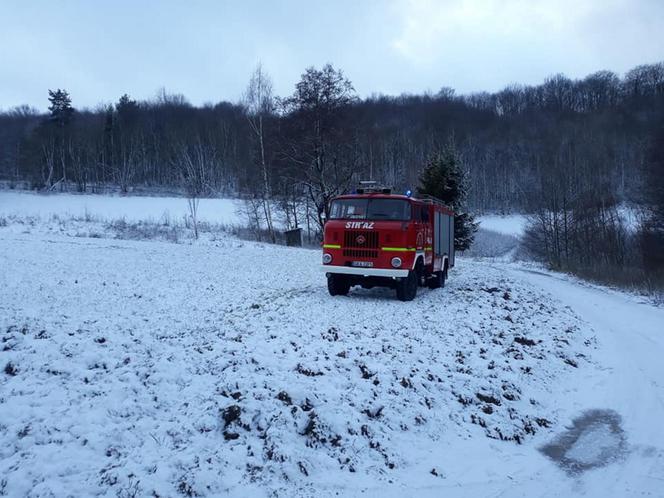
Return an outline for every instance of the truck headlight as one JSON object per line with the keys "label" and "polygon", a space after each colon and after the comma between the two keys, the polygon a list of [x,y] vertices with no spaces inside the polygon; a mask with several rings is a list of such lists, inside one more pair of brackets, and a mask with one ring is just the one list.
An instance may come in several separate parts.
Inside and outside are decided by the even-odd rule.
{"label": "truck headlight", "polygon": [[391,263],[394,268],[398,268],[401,267],[402,263],[402,262],[401,258],[397,257],[393,257],[395,258],[392,258]]}
{"label": "truck headlight", "polygon": [[332,257],[331,254],[328,253],[324,253],[322,258],[323,264],[328,264],[332,261]]}

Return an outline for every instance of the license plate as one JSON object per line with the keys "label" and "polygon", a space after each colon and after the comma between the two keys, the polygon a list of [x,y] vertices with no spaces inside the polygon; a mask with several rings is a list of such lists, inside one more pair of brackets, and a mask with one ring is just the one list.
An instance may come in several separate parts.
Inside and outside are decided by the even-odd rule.
{"label": "license plate", "polygon": [[369,267],[373,267],[373,262],[367,261],[353,261],[351,264],[352,266],[357,267],[362,267],[366,268]]}

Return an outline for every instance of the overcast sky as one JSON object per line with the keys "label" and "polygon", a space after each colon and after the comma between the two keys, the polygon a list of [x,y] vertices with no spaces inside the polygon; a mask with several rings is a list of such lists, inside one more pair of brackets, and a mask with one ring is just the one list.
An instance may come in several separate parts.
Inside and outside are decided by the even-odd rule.
{"label": "overcast sky", "polygon": [[146,1],[0,0],[0,110],[27,103],[44,111],[48,88],[67,88],[76,107],[94,107],[101,102],[112,102],[125,92],[138,99],[152,98],[161,86],[173,93],[182,93],[194,104],[240,99],[251,71],[260,60],[274,81],[276,94],[289,95],[304,68],[329,62],[345,71],[360,95],[414,93],[450,86],[460,93],[497,90],[513,82],[539,83],[548,75],[561,72],[576,78],[604,68],[621,74],[636,65],[664,60],[664,0],[465,0],[274,0]]}

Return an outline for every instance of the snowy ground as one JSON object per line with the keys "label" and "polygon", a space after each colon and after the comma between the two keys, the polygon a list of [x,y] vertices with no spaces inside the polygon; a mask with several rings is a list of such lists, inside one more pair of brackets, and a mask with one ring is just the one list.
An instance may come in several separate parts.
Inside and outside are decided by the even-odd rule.
{"label": "snowy ground", "polygon": [[[123,218],[129,221],[150,221],[159,222],[165,220],[177,222],[189,215],[187,199],[182,197],[124,196],[55,193],[51,194],[5,191],[0,190],[0,216],[10,217],[14,215],[40,218],[45,220],[53,217],[66,218],[92,218],[104,221],[116,220]],[[242,201],[230,199],[202,199],[199,204],[198,218],[202,221],[221,224],[235,224],[241,221],[238,211],[242,206]]]}
{"label": "snowy ground", "polygon": [[[33,194],[0,194],[0,496],[331,496],[664,496],[664,361],[664,311],[632,297],[504,259],[459,260],[445,290],[421,290],[415,302],[401,303],[387,290],[354,290],[348,298],[329,298],[319,269],[319,252],[244,242],[217,231],[194,244],[189,238],[158,237],[179,242],[134,241],[136,226],[122,227],[98,221],[106,215],[59,211]],[[30,196],[39,199],[28,215],[7,212],[7,195]]]}
{"label": "snowy ground", "polygon": [[479,228],[492,231],[507,235],[522,236],[525,230],[527,222],[526,215],[516,214],[510,215],[484,215],[477,218],[480,223]]}
{"label": "snowy ground", "polygon": [[[120,196],[58,193],[48,194],[0,190],[0,216],[15,216],[40,218],[46,220],[53,217],[65,218],[92,218],[103,221],[109,221],[123,218],[131,222],[148,220],[158,222],[166,219],[173,222],[180,221],[189,214],[186,199],[181,197],[131,196]],[[243,217],[240,213],[243,207],[242,201],[233,199],[215,199],[201,199],[199,206],[199,220],[219,224],[237,224],[244,223]],[[526,223],[525,215],[515,214],[513,215],[483,215],[478,218],[481,228],[504,234],[522,236]]]}
{"label": "snowy ground", "polygon": [[[75,237],[12,224],[0,229],[0,445],[0,492],[8,496],[245,496],[249,495],[478,496],[662,496],[664,473],[664,420],[663,311],[615,292],[607,292],[510,263],[460,260],[444,290],[422,290],[416,301],[402,304],[387,290],[354,290],[348,298],[329,298],[318,270],[319,252],[242,242],[229,237],[194,245]],[[559,453],[558,463],[539,450],[548,448]]]}
{"label": "snowy ground", "polygon": [[[519,237],[523,236],[528,223],[528,219],[527,215],[521,214],[500,215],[498,214],[488,214],[477,217],[477,219],[480,223],[480,229],[496,232],[506,235],[511,235]],[[631,231],[635,232],[640,226],[641,219],[639,210],[635,206],[621,205],[618,208],[618,213],[622,218],[626,228]]]}

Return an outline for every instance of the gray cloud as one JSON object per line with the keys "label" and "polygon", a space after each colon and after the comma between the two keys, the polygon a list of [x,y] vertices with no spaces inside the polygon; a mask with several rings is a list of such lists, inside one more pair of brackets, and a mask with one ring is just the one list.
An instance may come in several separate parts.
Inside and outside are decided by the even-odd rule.
{"label": "gray cloud", "polygon": [[602,68],[623,72],[636,65],[664,59],[664,3],[656,0],[508,1],[419,0],[313,1],[146,1],[141,2],[35,1],[3,1],[0,35],[0,108],[26,103],[45,110],[47,88],[68,88],[76,105],[92,107],[101,102],[115,101],[125,91],[137,98],[151,98],[160,87],[183,94],[195,104],[240,98],[252,68],[261,61],[274,80],[277,93],[287,95],[305,67],[330,62],[344,70],[362,96],[376,92],[396,94],[451,86],[462,92],[498,89],[512,82],[537,83],[551,73],[563,72],[577,78]]}

